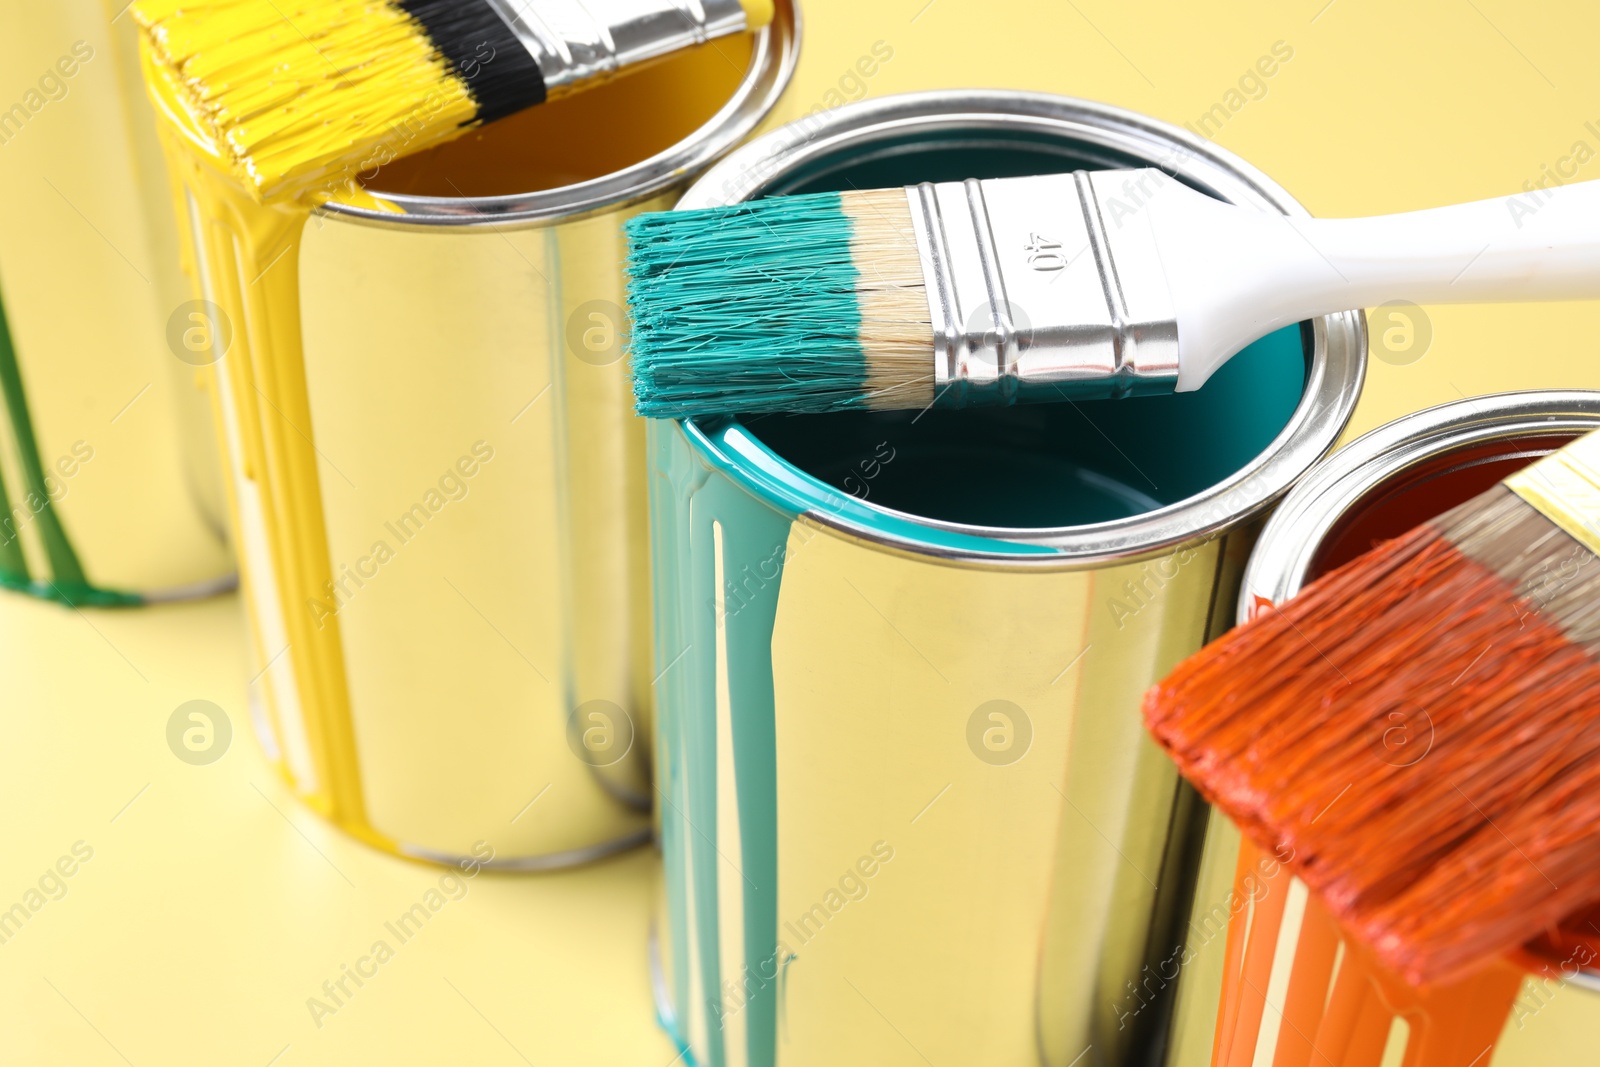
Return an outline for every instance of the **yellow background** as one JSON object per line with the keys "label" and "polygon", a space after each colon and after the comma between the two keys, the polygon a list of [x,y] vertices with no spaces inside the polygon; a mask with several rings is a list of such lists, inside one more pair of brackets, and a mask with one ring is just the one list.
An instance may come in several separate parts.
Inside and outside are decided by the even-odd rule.
{"label": "yellow background", "polygon": [[[644,948],[654,861],[639,853],[591,869],[546,877],[479,876],[318,1030],[305,1004],[437,881],[437,871],[394,860],[341,837],[287,797],[248,739],[241,629],[232,599],[128,613],[81,613],[9,596],[0,600],[0,661],[7,681],[0,752],[0,805],[7,833],[0,857],[0,909],[15,901],[80,838],[95,854],[0,952],[0,1063],[147,1064],[552,1063],[668,1066],[674,1052],[654,1028]],[[1097,98],[1177,122],[1195,121],[1280,39],[1295,53],[1215,138],[1265,171],[1319,215],[1378,213],[1515,192],[1582,141],[1600,151],[1600,72],[1589,53],[1600,34],[1600,9],[1574,3],[1530,5],[1503,0],[1357,0],[1153,5],[1094,0],[811,0],[791,107],[801,112],[833,98],[962,85],[1022,87]],[[1375,360],[1354,427],[1358,431],[1422,406],[1508,388],[1600,386],[1589,305],[1431,309],[1432,348],[1405,367]],[[213,766],[188,767],[168,751],[163,731],[173,709],[190,698],[216,701],[233,720],[233,748]],[[855,63],[882,39],[895,56],[857,86]],[[0,99],[20,97],[37,72],[0,71]],[[1576,177],[1600,177],[1592,161]]]}

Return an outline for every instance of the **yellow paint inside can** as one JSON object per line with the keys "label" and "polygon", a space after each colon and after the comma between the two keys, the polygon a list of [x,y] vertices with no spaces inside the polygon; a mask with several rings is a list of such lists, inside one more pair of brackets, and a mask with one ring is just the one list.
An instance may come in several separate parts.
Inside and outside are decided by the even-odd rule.
{"label": "yellow paint inside can", "polygon": [[[384,493],[410,485],[414,496],[440,475],[415,449],[395,448],[384,410],[414,406],[437,411],[416,439],[469,448],[506,400],[481,362],[497,349],[484,330],[441,345],[437,320],[401,328],[422,293],[471,317],[474,307],[509,308],[516,330],[496,343],[535,350],[528,363],[562,361],[560,330],[532,330],[565,310],[559,283],[542,292],[538,278],[583,277],[621,301],[621,221],[636,210],[669,206],[665,195],[573,222],[446,233],[397,232],[328,218],[306,225],[325,200],[394,212],[389,202],[356,184],[264,205],[209,134],[173,75],[145,49],[145,66],[200,292],[232,320],[234,347],[210,377],[230,467],[229,489],[263,704],[284,773],[311,805],[351,833],[396,851],[466,853],[472,846],[458,831],[513,794],[502,779],[529,744],[561,749],[549,806],[572,825],[536,841],[525,818],[490,842],[502,858],[571,848],[648,827],[648,818],[602,795],[588,769],[564,750],[564,685],[585,673],[564,663],[575,643],[622,640],[582,618],[559,627],[542,620],[512,632],[520,644],[538,648],[549,693],[530,704],[522,692],[482,701],[498,678],[482,647],[447,629],[438,633],[437,659],[477,674],[462,680],[462,706],[442,706],[450,679],[436,670],[411,694],[396,683],[395,658],[376,609],[430,619],[462,609],[447,581],[414,582],[399,571],[457,560],[462,572],[559,599],[562,577],[544,556],[563,550],[597,605],[630,599],[628,575],[610,579],[592,544],[557,545],[556,513],[563,509],[610,531],[600,541],[643,562],[642,472],[636,506],[616,494],[559,501],[546,476],[519,479],[517,499],[485,495],[468,522],[439,526],[425,550],[408,550],[382,592],[363,593],[359,630],[343,614],[310,607],[335,602],[354,532],[382,526]],[[751,41],[743,36],[711,43],[586,92],[504,120],[381,168],[371,182],[388,194],[475,197],[551,189],[615,172],[667,149],[709,121],[734,93],[750,65]],[[616,483],[642,461],[642,433],[633,425],[620,363],[603,383],[569,388],[571,411],[535,414],[559,434],[565,421],[583,425],[552,448],[573,485]],[[386,449],[349,485],[322,454],[384,440]],[[425,276],[397,277],[388,242],[430,242]],[[509,242],[523,265],[494,277],[469,242]],[[443,802],[420,803],[419,767],[464,784]],[[382,335],[383,362],[331,371],[322,356],[372,350],[371,335]],[[381,378],[384,404],[361,403],[338,380],[349,372]],[[610,665],[610,675],[645,676],[635,689],[648,702],[648,629],[630,663]],[[377,300],[339,271],[352,269],[394,287]],[[585,435],[581,427],[607,422],[615,408],[617,429]],[[309,376],[302,313],[316,339]],[[551,305],[518,319],[517,305]]]}
{"label": "yellow paint inside can", "polygon": [[[335,196],[352,175],[379,167],[420,148],[450,142],[478,119],[481,107],[460,71],[445,57],[421,21],[395,3],[369,0],[141,0],[133,6],[154,60],[170,74],[169,89],[236,176],[262,200],[305,198],[324,190]],[[765,26],[774,16],[772,0],[744,0],[749,28]],[[552,88],[552,99],[600,83],[593,79]],[[656,98],[677,105],[674,93]]]}

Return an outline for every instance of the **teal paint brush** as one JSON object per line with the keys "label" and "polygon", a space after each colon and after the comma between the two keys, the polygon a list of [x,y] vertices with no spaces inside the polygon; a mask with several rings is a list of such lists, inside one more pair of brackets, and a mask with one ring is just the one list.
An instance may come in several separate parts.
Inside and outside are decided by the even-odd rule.
{"label": "teal paint brush", "polygon": [[1404,299],[1423,304],[1600,297],[1600,181],[1546,190],[1536,211],[1518,197],[1354,220],[1293,218],[1226,204],[1150,169],[1067,174],[771,198],[723,207],[641,215],[628,223],[632,362],[638,411],[647,416],[924,408],[1128,396],[1198,389],[1232,354],[1277,328],[1312,317]]}
{"label": "teal paint brush", "polygon": [[933,391],[925,385],[896,386],[897,380],[928,377],[931,330],[915,245],[905,242],[904,195],[898,191],[772,197],[714,210],[643,214],[628,222],[631,335],[636,400],[641,414],[666,417],[709,411],[819,411],[868,406],[867,399],[900,388],[909,392],[903,407],[925,406]]}

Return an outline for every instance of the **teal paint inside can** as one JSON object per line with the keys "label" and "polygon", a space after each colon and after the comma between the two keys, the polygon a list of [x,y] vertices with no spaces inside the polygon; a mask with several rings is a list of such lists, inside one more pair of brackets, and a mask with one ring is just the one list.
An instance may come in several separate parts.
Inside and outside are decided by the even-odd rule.
{"label": "teal paint inside can", "polygon": [[[763,417],[745,420],[743,429],[777,455],[832,489],[898,511],[963,524],[1024,529],[1092,524],[1131,517],[1175,503],[1223,480],[1263,451],[1285,426],[1300,400],[1305,378],[1305,346],[1299,326],[1284,328],[1253,343],[1222,367],[1204,387],[1194,393],[958,410],[859,412]],[[884,441],[894,450],[892,460],[867,463]]]}
{"label": "teal paint inside can", "polygon": [[[1303,326],[1283,328],[1247,346],[1195,393],[1037,404],[1008,408],[882,412],[862,411],[746,418],[745,430],[781,458],[834,489],[894,510],[955,523],[994,527],[1031,528],[1084,525],[1131,517],[1184,499],[1220,482],[1261,453],[1287,424],[1303,396],[1310,345]],[[837,161],[796,174],[771,191],[786,194],[893,187],[919,183],[1149,165],[1142,161],[1097,147],[1047,142],[976,151],[972,135],[950,130],[942,139],[878,145],[864,160]],[[874,477],[865,479],[862,456],[873,457],[882,441],[892,441],[894,460],[867,464]]]}

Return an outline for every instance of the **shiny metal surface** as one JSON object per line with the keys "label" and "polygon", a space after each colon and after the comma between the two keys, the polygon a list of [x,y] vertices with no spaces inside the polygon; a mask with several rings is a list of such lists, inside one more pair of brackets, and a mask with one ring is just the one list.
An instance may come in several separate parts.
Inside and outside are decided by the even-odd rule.
{"label": "shiny metal surface", "polygon": [[[1023,146],[1069,141],[1106,150],[1109,167],[1126,167],[1129,156],[1232,203],[1303,217],[1307,213],[1280,186],[1232,153],[1169,124],[1109,105],[1046,94],[995,90],[944,90],[892,96],[839,108],[820,120],[777,129],[730,154],[691,188],[679,205],[682,209],[724,205],[772,191],[798,176],[813,178],[866,159],[891,157],[907,141],[947,141],[954,149],[1010,143]],[[1302,404],[1271,446],[1225,481],[1177,503],[1131,518],[1085,526],[1020,530],[951,523],[908,514],[899,517],[930,529],[1054,548],[1075,564],[1091,568],[1110,560],[1152,558],[1189,542],[1217,535],[1241,517],[1260,514],[1278,500],[1310,466],[1329,451],[1351,415],[1364,379],[1367,339],[1364,316],[1351,311],[1312,320],[1314,337]],[[926,551],[926,545],[824,514],[818,520],[884,546]],[[980,550],[941,550],[945,557],[979,565],[1005,556]]]}
{"label": "shiny metal surface", "polygon": [[742,142],[774,108],[794,73],[801,41],[801,16],[797,4],[780,2],[773,22],[754,34],[754,47],[747,73],[739,86],[715,116],[690,137],[645,160],[598,178],[550,189],[496,196],[456,197],[382,194],[388,210],[335,200],[323,206],[320,212],[380,227],[494,228],[508,224],[561,218],[574,220],[592,212],[632,205],[679,186]]}
{"label": "shiny metal surface", "polygon": [[1134,211],[1130,225],[1107,226],[1097,189],[1105,188],[1114,199],[1118,182],[1150,182],[1159,172],[1146,170],[1055,175],[917,185],[908,189],[912,223],[927,285],[934,338],[936,402],[959,406],[1012,402],[1029,392],[1078,398],[1113,397],[1172,390],[1177,377],[1177,326],[1166,280],[1146,218]]}
{"label": "shiny metal surface", "polygon": [[622,68],[642,62],[743,29],[747,18],[738,0],[538,0],[487,0],[538,64],[550,97],[556,98],[573,85],[610,76]]}

